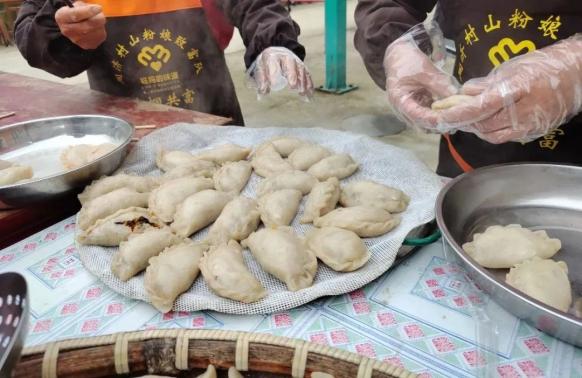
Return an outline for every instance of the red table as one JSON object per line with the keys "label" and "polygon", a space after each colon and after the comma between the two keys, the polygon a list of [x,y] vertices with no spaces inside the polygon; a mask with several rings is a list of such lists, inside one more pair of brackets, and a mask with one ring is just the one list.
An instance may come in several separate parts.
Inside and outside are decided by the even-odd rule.
{"label": "red table", "polygon": [[[13,116],[0,120],[0,127],[10,124],[37,118],[81,114],[99,114],[116,116],[126,120],[136,126],[143,125],[156,125],[158,129],[178,122],[185,122],[218,125],[227,125],[231,119],[199,112],[156,104],[133,99],[112,96],[77,86],[66,85],[9,73],[0,72],[0,113],[15,112]],[[35,207],[13,210],[0,210],[0,248],[3,248],[32,234],[74,213],[79,205],[75,198],[71,197],[66,200]],[[136,130],[136,137],[141,137],[154,130],[152,129]]]}

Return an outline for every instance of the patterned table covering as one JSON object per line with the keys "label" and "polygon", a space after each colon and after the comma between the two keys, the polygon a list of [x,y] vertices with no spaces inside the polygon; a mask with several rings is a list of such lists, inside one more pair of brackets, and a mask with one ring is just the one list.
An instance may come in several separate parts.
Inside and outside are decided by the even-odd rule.
{"label": "patterned table covering", "polygon": [[126,298],[110,290],[83,268],[73,241],[75,225],[72,217],[0,252],[0,272],[16,271],[26,276],[31,298],[31,317],[27,346],[63,339],[83,337],[127,331],[160,328],[209,328],[268,333],[307,340],[348,350],[367,356],[401,365],[423,377],[471,377],[475,376],[514,377],[582,377],[582,349],[566,344],[538,331],[506,312],[473,287],[461,269],[445,260],[440,242],[422,249],[412,257],[364,288],[343,296],[327,297],[290,311],[262,316],[227,315],[209,311],[161,314],[148,304]]}

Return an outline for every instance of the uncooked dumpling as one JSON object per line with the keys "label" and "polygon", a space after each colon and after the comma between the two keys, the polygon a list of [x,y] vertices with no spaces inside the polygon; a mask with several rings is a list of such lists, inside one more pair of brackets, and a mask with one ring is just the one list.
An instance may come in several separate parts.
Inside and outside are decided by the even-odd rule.
{"label": "uncooked dumpling", "polygon": [[250,272],[244,262],[243,257],[243,251],[238,242],[232,240],[227,243],[222,243],[205,252],[200,262],[200,270],[208,286],[219,296],[247,303],[255,302],[265,297],[267,293],[258,280]]}
{"label": "uncooked dumpling", "polygon": [[0,186],[11,185],[19,182],[25,180],[29,179],[33,177],[33,169],[29,166],[12,165],[12,166],[0,170]]}
{"label": "uncooked dumpling", "polygon": [[1,160],[0,158],[0,170],[5,169],[14,165],[15,164],[11,162],[6,160]]}
{"label": "uncooked dumpling", "polygon": [[313,220],[328,213],[333,210],[334,210],[340,197],[340,190],[339,179],[333,177],[319,183],[314,186],[307,199],[303,215],[300,221],[302,223],[308,223],[313,222]]}
{"label": "uncooked dumpling", "polygon": [[222,212],[210,229],[208,235],[208,240],[213,244],[217,244],[227,242],[231,240],[241,240],[247,238],[252,232],[256,230],[260,221],[260,214],[257,208],[257,202],[253,199],[248,198],[244,196],[239,196],[226,204]]}
{"label": "uncooked dumpling", "polygon": [[295,189],[284,189],[269,193],[261,197],[258,201],[258,206],[262,221],[267,227],[288,226],[292,221],[297,213],[301,200],[303,196],[301,192]]}
{"label": "uncooked dumpling", "polygon": [[140,176],[124,174],[119,174],[112,176],[106,176],[94,181],[88,186],[77,196],[82,205],[95,198],[121,188],[128,188],[140,193],[147,193],[159,185],[159,178],[150,176]]}
{"label": "uncooked dumpling", "polygon": [[255,258],[266,272],[274,276],[285,283],[290,291],[297,291],[311,286],[317,270],[317,260],[314,254],[306,249],[303,241],[289,227],[282,227],[275,229],[265,228],[251,234],[248,239],[243,241],[243,246],[248,247]]}
{"label": "uncooked dumpling", "polygon": [[217,373],[215,367],[212,365],[208,365],[206,372],[202,374],[195,378],[217,378]]}
{"label": "uncooked dumpling", "polygon": [[259,183],[257,191],[258,196],[260,197],[268,193],[283,189],[295,189],[301,191],[304,195],[309,193],[318,182],[316,178],[305,172],[296,170],[294,171],[284,172],[265,179]]}
{"label": "uncooked dumpling", "polygon": [[279,154],[283,157],[287,157],[294,151],[298,148],[302,146],[307,144],[307,142],[297,138],[284,136],[282,137],[276,137],[266,142],[267,143],[272,143],[276,149]]}
{"label": "uncooked dumpling", "polygon": [[158,153],[156,161],[157,167],[163,171],[168,172],[178,167],[186,167],[184,166],[192,167],[193,170],[197,171],[210,170],[215,169],[215,164],[209,161],[196,159],[191,153],[184,151],[167,151],[162,149]]}
{"label": "uncooked dumpling", "polygon": [[105,155],[114,150],[117,146],[111,143],[97,144],[99,145],[83,144],[70,146],[61,152],[60,158],[61,162],[65,169],[70,170],[78,168],[95,160]]}
{"label": "uncooked dumpling", "polygon": [[220,146],[214,147],[210,149],[202,151],[194,155],[196,159],[208,160],[214,162],[218,164],[223,164],[227,162],[234,161],[245,160],[252,150],[235,144],[225,144]]}
{"label": "uncooked dumpling", "polygon": [[191,287],[199,273],[199,261],[203,253],[207,248],[206,244],[195,243],[187,238],[183,243],[177,244],[167,248],[160,254],[151,258],[144,277],[144,287],[153,306],[163,313],[170,311],[176,298]]}
{"label": "uncooked dumpling", "polygon": [[150,258],[157,255],[166,248],[182,240],[182,239],[173,234],[169,228],[165,227],[163,228],[151,228],[141,233],[130,234],[128,240],[120,243],[118,251],[115,252],[112,259],[111,268],[114,275],[122,281],[128,280],[146,268]]}
{"label": "uncooked dumpling", "polygon": [[228,378],[244,378],[244,376],[234,367],[230,367],[228,371]]}
{"label": "uncooked dumpling", "polygon": [[176,210],[176,206],[184,201],[189,196],[200,191],[213,188],[214,185],[211,179],[200,177],[185,177],[165,182],[151,192],[148,203],[150,210],[165,222],[172,222]]}
{"label": "uncooked dumpling", "polygon": [[78,215],[78,226],[84,230],[95,223],[97,220],[105,218],[119,210],[130,207],[147,207],[149,193],[139,193],[134,190],[127,188],[120,188],[93,199],[83,205]]}
{"label": "uncooked dumpling", "polygon": [[188,165],[178,166],[168,171],[161,177],[163,181],[172,181],[170,180],[186,177],[203,177],[212,178],[216,171],[216,167],[214,163],[203,160],[192,160],[193,164]]}
{"label": "uncooked dumpling", "polygon": [[400,223],[400,217],[392,215],[388,212],[380,208],[360,206],[346,208],[339,208],[334,210],[320,218],[316,218],[313,223],[317,227],[338,227],[353,231],[360,237],[374,237],[382,235],[390,231]]}
{"label": "uncooked dumpling", "polygon": [[282,157],[271,143],[266,143],[257,149],[252,159],[252,166],[257,174],[263,177],[269,177],[285,171],[292,171],[293,167],[284,159]]}
{"label": "uncooked dumpling", "polygon": [[163,222],[145,208],[131,207],[119,211],[103,219],[99,220],[85,231],[81,230],[76,240],[81,244],[88,245],[115,246],[119,245],[122,241],[127,240],[131,234],[140,233],[152,228],[160,228],[164,227]]}
{"label": "uncooked dumpling", "polygon": [[402,191],[388,186],[371,181],[358,181],[347,184],[341,191],[340,204],[345,207],[358,206],[362,206],[379,207],[392,213],[405,211],[411,199]]}
{"label": "uncooked dumpling", "polygon": [[568,267],[564,261],[557,262],[549,259],[543,260],[535,256],[534,258],[525,262],[519,264],[512,268],[506,276],[506,282],[511,286],[540,301],[545,304],[567,313],[572,303],[571,286],[568,277]]}
{"label": "uncooked dumpling", "polygon": [[250,163],[246,161],[240,161],[236,162],[225,163],[214,175],[213,179],[215,188],[220,191],[229,192],[240,193],[247,183],[252,173],[252,167]]}
{"label": "uncooked dumpling", "polygon": [[358,168],[358,164],[354,162],[350,155],[346,154],[337,154],[325,158],[309,168],[307,172],[317,178],[318,180],[323,181],[331,177],[336,177],[339,179],[345,178],[353,174]]}
{"label": "uncooked dumpling", "polygon": [[298,170],[306,170],[318,162],[332,154],[328,149],[319,145],[315,144],[308,144],[298,148],[289,155],[289,161],[294,168]]}
{"label": "uncooked dumpling", "polygon": [[450,108],[457,105],[465,103],[474,98],[474,96],[464,95],[453,95],[446,98],[433,102],[431,106],[432,110],[442,110]]}
{"label": "uncooked dumpling", "polygon": [[171,225],[172,230],[178,235],[183,237],[187,237],[204,228],[216,220],[225,206],[232,198],[231,194],[209,189],[211,190],[204,190],[187,197],[185,201],[177,206],[174,216],[174,221]]}
{"label": "uncooked dumpling", "polygon": [[476,233],[473,237],[473,241],[463,245],[463,249],[468,254],[483,267],[492,268],[509,268],[523,262],[536,256],[545,259],[550,258],[560,250],[561,246],[560,240],[550,238],[544,230],[532,231],[519,225],[514,224],[506,226],[496,225],[488,227],[484,233]]}
{"label": "uncooked dumpling", "polygon": [[335,271],[346,272],[350,272],[360,268],[370,259],[370,253],[361,238],[355,233],[351,231],[334,227],[325,227],[320,229],[315,229],[309,232],[306,239],[307,248],[315,254],[318,258]]}

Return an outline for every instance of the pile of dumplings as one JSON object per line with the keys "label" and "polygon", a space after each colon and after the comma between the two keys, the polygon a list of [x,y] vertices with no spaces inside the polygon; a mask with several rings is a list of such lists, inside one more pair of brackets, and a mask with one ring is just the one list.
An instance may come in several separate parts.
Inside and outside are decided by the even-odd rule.
{"label": "pile of dumplings", "polygon": [[504,226],[496,225],[488,227],[483,233],[476,233],[473,237],[473,241],[463,244],[463,250],[483,267],[497,269],[510,269],[506,277],[506,283],[545,304],[567,313],[572,304],[572,293],[571,284],[568,278],[568,268],[565,262],[550,259],[561,249],[561,240],[550,238],[545,230],[533,231],[516,224]]}
{"label": "pile of dumplings", "polygon": [[[194,154],[182,151],[160,151],[155,162],[164,175],[159,176],[138,176],[123,174],[102,178],[89,185],[78,197],[83,206],[78,215],[79,244],[119,247],[113,257],[111,267],[113,275],[125,282],[145,270],[144,286],[151,303],[162,312],[170,311],[177,297],[191,287],[200,272],[211,290],[219,296],[244,303],[256,302],[267,296],[267,292],[243,261],[243,248],[247,248],[263,270],[284,283],[291,292],[312,286],[318,267],[318,259],[335,271],[346,272],[357,270],[368,262],[370,254],[362,238],[377,237],[390,231],[400,223],[400,217],[394,214],[406,211],[410,198],[400,190],[370,181],[354,181],[340,187],[340,181],[358,171],[358,164],[347,154],[337,154],[322,146],[292,137],[278,137],[262,144],[253,150],[233,144],[226,144]],[[301,223],[312,223],[315,227],[303,239],[289,226],[297,215],[303,196],[307,196],[304,209],[299,219]],[[263,178],[257,187],[257,200],[241,195],[253,171]],[[209,232],[203,240],[195,242],[189,238],[207,227]]]}

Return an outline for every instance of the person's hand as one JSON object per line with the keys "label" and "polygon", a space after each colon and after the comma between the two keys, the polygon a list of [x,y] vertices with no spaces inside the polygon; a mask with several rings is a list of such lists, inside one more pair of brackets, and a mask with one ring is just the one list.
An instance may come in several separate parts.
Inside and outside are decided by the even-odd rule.
{"label": "person's hand", "polygon": [[291,89],[296,90],[300,96],[309,97],[313,96],[313,84],[310,73],[304,63],[293,52],[286,48],[280,47],[269,47],[260,54],[249,70],[249,74],[259,95],[264,95],[274,91],[282,90],[286,85]]}
{"label": "person's hand", "polygon": [[[386,91],[388,99],[396,114],[400,118],[410,126],[426,130],[434,130],[439,124],[439,113],[431,109],[431,105],[435,99],[444,98],[456,94],[458,90],[454,78],[437,67],[433,62],[418,46],[414,38],[425,32],[422,25],[414,28],[388,46],[384,59],[384,67],[386,74]],[[419,36],[426,40],[428,36]]]}
{"label": "person's hand", "polygon": [[500,65],[486,77],[468,81],[462,88],[462,93],[474,96],[465,102],[440,112],[441,121],[451,125],[458,125],[462,130],[472,132],[491,143],[502,143],[510,141],[526,142],[541,137],[582,111],[582,34],[570,38],[533,52],[514,58]]}
{"label": "person's hand", "polygon": [[76,1],[73,8],[65,7],[58,9],[55,15],[55,19],[59,27],[62,34],[81,48],[86,50],[95,49],[104,42],[107,36],[105,27],[106,19],[103,13],[101,5],[87,4],[81,1]]}

